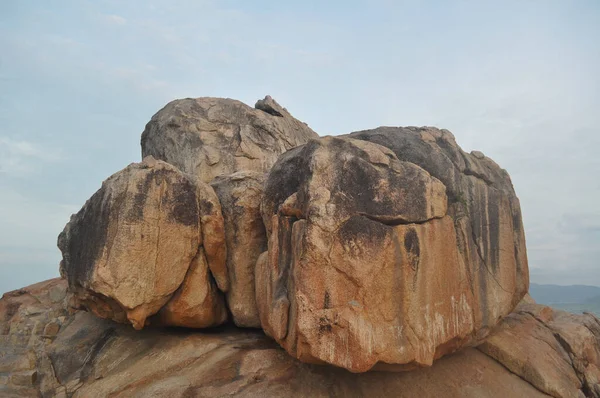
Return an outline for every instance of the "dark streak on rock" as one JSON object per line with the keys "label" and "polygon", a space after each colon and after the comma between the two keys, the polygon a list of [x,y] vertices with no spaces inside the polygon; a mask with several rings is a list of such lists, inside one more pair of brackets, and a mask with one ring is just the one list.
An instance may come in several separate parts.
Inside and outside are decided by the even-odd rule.
{"label": "dark streak on rock", "polygon": [[420,258],[420,250],[419,239],[416,230],[410,227],[404,237],[404,246],[407,252],[409,261],[411,266],[413,270],[417,271],[419,266]]}
{"label": "dark streak on rock", "polygon": [[[188,226],[198,225],[200,216],[198,213],[196,187],[190,182],[186,180],[182,180],[172,184],[172,195],[169,199],[172,208],[170,218],[176,222]],[[200,204],[212,209],[212,204],[203,199]]]}
{"label": "dark streak on rock", "polygon": [[324,309],[328,309],[331,308],[330,295],[328,291],[325,291],[324,298],[324,302],[323,307]]}

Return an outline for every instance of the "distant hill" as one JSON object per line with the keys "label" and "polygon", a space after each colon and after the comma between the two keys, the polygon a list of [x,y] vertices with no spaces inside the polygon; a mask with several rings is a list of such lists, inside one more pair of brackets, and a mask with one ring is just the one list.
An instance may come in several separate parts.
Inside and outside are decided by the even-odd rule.
{"label": "distant hill", "polygon": [[583,285],[572,285],[568,286],[552,285],[544,285],[531,283],[529,293],[539,303],[548,305],[554,303],[583,303],[590,299],[596,298],[600,299],[600,287]]}
{"label": "distant hill", "polygon": [[538,303],[547,305],[556,308],[576,313],[591,312],[600,316],[600,287],[583,285],[572,285],[568,286],[552,285],[544,285],[531,283],[529,292],[533,299]]}

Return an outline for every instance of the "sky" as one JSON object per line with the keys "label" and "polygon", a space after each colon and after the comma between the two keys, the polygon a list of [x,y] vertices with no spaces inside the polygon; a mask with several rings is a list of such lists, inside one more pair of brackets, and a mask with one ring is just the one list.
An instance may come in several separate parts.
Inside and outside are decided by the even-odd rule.
{"label": "sky", "polygon": [[0,2],[0,293],[56,276],[61,255],[55,241],[72,213],[76,213],[107,177],[140,158],[140,135],[151,116],[172,99],[205,96],[236,98],[250,105],[268,94],[321,135],[333,135],[382,126],[435,126],[451,130],[464,150],[480,150],[509,171],[522,207],[532,283],[600,285],[600,3],[596,0],[560,1],[400,1],[382,0],[306,1],[299,2],[191,0],[146,1],[94,0],[34,1],[5,0]]}

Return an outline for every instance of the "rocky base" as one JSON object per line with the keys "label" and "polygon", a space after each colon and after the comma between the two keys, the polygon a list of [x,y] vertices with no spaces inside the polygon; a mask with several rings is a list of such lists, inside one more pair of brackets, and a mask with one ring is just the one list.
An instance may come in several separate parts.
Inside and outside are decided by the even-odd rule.
{"label": "rocky base", "polygon": [[600,321],[592,315],[574,315],[532,303],[521,303],[478,348],[468,348],[440,359],[430,367],[408,372],[372,372],[354,374],[342,369],[300,363],[260,331],[239,329],[231,325],[209,330],[194,330],[149,328],[139,333],[128,326],[101,319],[81,310],[71,315],[65,312],[66,281],[54,279],[4,294],[0,302],[0,396],[5,397],[213,397],[220,396],[275,397],[388,396],[411,397],[570,397],[599,396]]}

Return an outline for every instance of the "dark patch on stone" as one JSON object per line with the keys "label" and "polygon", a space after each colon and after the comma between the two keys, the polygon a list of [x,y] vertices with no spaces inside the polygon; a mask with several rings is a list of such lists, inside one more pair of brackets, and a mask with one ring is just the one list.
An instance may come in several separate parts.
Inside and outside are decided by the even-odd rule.
{"label": "dark patch on stone", "polygon": [[511,202],[510,206],[512,214],[512,219],[514,234],[518,234],[517,235],[521,233],[522,223],[522,217],[521,213],[518,208],[516,210],[513,206]]}
{"label": "dark patch on stone", "polygon": [[288,297],[288,290],[287,285],[289,276],[291,269],[293,257],[292,248],[292,229],[293,223],[298,220],[294,217],[279,217],[278,238],[279,245],[278,252],[279,255],[278,262],[280,269],[274,295],[274,300]]}
{"label": "dark patch on stone", "polygon": [[83,207],[72,219],[59,236],[58,241],[58,246],[63,255],[64,265],[70,286],[82,285],[90,279],[95,263],[101,255],[107,243],[108,227],[110,223],[111,217],[118,217],[118,209],[125,199],[125,192],[118,193],[112,207],[110,194],[105,197],[106,190],[103,185],[86,203]]}
{"label": "dark patch on stone", "polygon": [[271,170],[265,186],[264,197],[269,202],[264,202],[271,206],[272,213],[268,216],[274,215],[277,211],[280,205],[290,196],[294,193],[298,192],[298,203],[303,203],[303,192],[299,190],[300,186],[310,178],[310,174],[308,162],[317,147],[315,141],[295,148],[281,155]]}
{"label": "dark patch on stone", "polygon": [[369,245],[366,242],[371,242],[374,244],[385,239],[390,232],[391,228],[380,223],[358,215],[355,215],[347,220],[339,229],[338,234],[342,243],[347,246],[353,243],[358,247],[362,248]]}
{"label": "dark patch on stone", "polygon": [[[199,216],[198,212],[196,188],[192,183],[186,180],[182,180],[172,184],[171,191],[171,195],[169,199],[171,206],[171,219],[180,224],[187,226],[191,226],[198,225],[199,221]],[[212,209],[212,204],[209,205]],[[201,200],[203,203],[205,200]]]}
{"label": "dark patch on stone", "polygon": [[133,198],[133,202],[130,209],[127,214],[127,221],[132,222],[137,222],[143,219],[144,215],[144,209],[147,197],[152,185],[152,183],[155,179],[155,174],[152,170],[145,175],[144,179],[138,182],[136,187],[137,191]]}
{"label": "dark patch on stone", "polygon": [[331,302],[330,295],[328,291],[325,291],[324,298],[324,302],[323,307],[324,309],[328,309],[331,308]]}
{"label": "dark patch on stone", "polygon": [[332,330],[332,326],[328,318],[326,317],[320,317],[319,322],[319,327],[318,325],[319,330],[319,334],[322,334],[326,332],[331,332]]}
{"label": "dark patch on stone", "polygon": [[269,106],[264,106],[260,108],[257,108],[273,116],[282,117],[284,116],[279,112],[273,108]]}
{"label": "dark patch on stone", "polygon": [[[191,132],[186,132],[184,138],[185,146],[189,147],[193,149],[197,149],[203,147],[204,143],[199,134],[198,134]],[[173,141],[172,146],[175,147],[175,143]]]}
{"label": "dark patch on stone", "polygon": [[493,191],[490,191],[490,198],[488,208],[489,217],[487,229],[488,231],[488,238],[490,246],[490,250],[488,263],[491,265],[491,271],[495,274],[499,271],[500,265],[500,207],[502,203],[501,194],[492,194]]}
{"label": "dark patch on stone", "polygon": [[[381,220],[385,217],[397,219],[400,223],[407,220],[414,221],[419,220],[423,221],[422,216],[427,213],[426,208],[427,204],[423,197],[425,180],[420,175],[421,171],[417,166],[405,165],[403,173],[398,174],[390,169],[383,168],[370,162],[366,153],[351,142],[343,139],[332,140],[333,162],[340,165],[337,174],[333,192],[336,192],[336,199],[343,204],[339,208],[354,209],[362,214],[371,215],[375,219]],[[382,180],[387,181],[387,185],[384,189],[380,184]]]}
{"label": "dark patch on stone", "polygon": [[404,237],[404,248],[406,249],[411,267],[415,270],[417,270],[419,265],[420,257],[420,247],[418,235],[414,228],[409,228]]}
{"label": "dark patch on stone", "polygon": [[273,99],[268,96],[266,98],[262,100],[258,100],[255,105],[255,108],[273,116],[281,117],[285,117],[284,116],[280,111],[275,108],[275,106],[280,106]]}
{"label": "dark patch on stone", "polygon": [[200,199],[199,204],[201,213],[204,214],[211,214],[213,211],[214,204],[210,201],[205,199]]}
{"label": "dark patch on stone", "polygon": [[[344,162],[338,159],[334,160],[340,165],[339,174],[336,179],[336,185],[332,187],[332,191],[336,193],[336,200],[344,203],[343,208],[348,209],[357,209],[362,212],[370,214],[386,214],[385,209],[393,205],[388,197],[379,203],[373,200],[377,194],[378,189],[377,184],[382,176],[379,172],[372,164],[365,160],[357,157],[352,157]],[[340,158],[343,154],[338,153]]]}
{"label": "dark patch on stone", "polygon": [[352,133],[348,135],[349,137],[375,143],[383,146],[391,150],[397,156],[399,160],[412,163],[426,170],[429,174],[438,179],[446,186],[448,197],[452,200],[457,186],[459,182],[455,180],[455,176],[460,174],[455,160],[453,160],[455,149],[445,140],[438,139],[437,145],[431,145],[421,139],[418,129],[404,128],[380,127],[380,128]]}
{"label": "dark patch on stone", "polygon": [[10,321],[12,318],[17,312],[21,305],[21,304],[22,303],[18,302],[7,301],[7,304],[5,308],[5,316],[3,320],[4,321]]}

